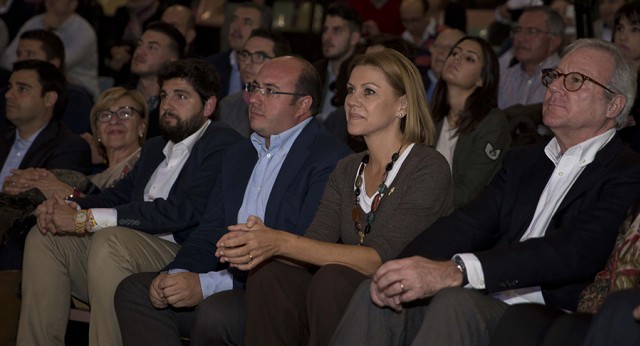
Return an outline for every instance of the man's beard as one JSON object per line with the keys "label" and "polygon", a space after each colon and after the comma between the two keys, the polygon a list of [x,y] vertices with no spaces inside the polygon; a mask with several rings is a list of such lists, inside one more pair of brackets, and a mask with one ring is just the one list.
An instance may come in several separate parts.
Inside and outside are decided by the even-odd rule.
{"label": "man's beard", "polygon": [[[159,120],[159,128],[163,136],[174,143],[179,143],[200,129],[204,123],[205,118],[202,112],[198,113],[186,120],[182,119],[173,113],[165,111]],[[167,124],[164,119],[164,114],[168,114],[174,117],[176,121],[175,125],[172,126]]]}

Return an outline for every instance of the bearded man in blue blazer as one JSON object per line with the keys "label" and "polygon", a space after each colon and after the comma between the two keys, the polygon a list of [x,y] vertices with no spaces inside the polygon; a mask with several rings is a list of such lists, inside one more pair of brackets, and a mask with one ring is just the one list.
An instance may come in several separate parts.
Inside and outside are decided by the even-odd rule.
{"label": "bearded man in blue blazer", "polygon": [[258,216],[267,225],[302,235],[313,218],[326,183],[338,160],[347,155],[349,150],[325,131],[313,116],[318,111],[321,100],[320,78],[313,66],[300,58],[286,56],[273,59],[264,65],[249,88],[249,116],[253,135],[229,150],[223,164],[223,169],[207,207],[208,213],[196,232],[191,235],[174,260],[164,269],[168,272],[132,275],[120,284],[116,297],[116,307],[125,345],[146,344],[180,344],[179,334],[190,335],[193,344],[237,344],[242,342],[244,331],[244,281],[246,273],[225,269],[215,256],[216,243],[227,231],[227,226],[246,222],[250,215]]}
{"label": "bearded man in blue blazer", "polygon": [[219,174],[224,154],[229,146],[238,142],[241,138],[236,132],[221,124],[211,122],[208,118],[215,110],[219,88],[217,75],[211,66],[201,60],[187,59],[172,62],[164,66],[159,74],[160,88],[160,127],[165,135],[150,139],[144,144],[139,161],[129,174],[113,187],[95,195],[63,201],[60,195],[44,202],[36,211],[39,231],[32,229],[26,240],[23,273],[22,307],[17,344],[32,345],[63,345],[67,319],[59,316],[68,316],[71,295],[90,304],[92,310],[89,331],[89,344],[120,345],[121,341],[113,304],[113,296],[118,283],[129,274],[141,271],[159,270],[170,262],[188,237],[196,228],[205,210],[205,204]]}
{"label": "bearded man in blue blazer", "polygon": [[576,310],[579,294],[604,266],[614,246],[619,226],[626,217],[628,208],[640,198],[640,156],[623,145],[615,130],[624,123],[636,94],[635,71],[618,48],[611,43],[596,39],[580,39],[568,46],[557,67],[542,70],[541,82],[547,88],[543,105],[543,121],[556,135],[549,143],[515,149],[506,155],[501,169],[487,189],[471,204],[436,222],[405,249],[403,258],[382,264],[372,279],[358,288],[333,338],[333,344],[385,345],[408,344],[443,345],[488,345],[499,320],[509,304],[529,302],[547,305],[566,310]]}

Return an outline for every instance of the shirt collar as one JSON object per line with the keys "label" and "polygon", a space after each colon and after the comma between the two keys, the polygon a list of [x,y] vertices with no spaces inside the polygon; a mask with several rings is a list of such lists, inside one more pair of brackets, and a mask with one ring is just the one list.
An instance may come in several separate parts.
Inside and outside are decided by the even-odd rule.
{"label": "shirt collar", "polygon": [[[548,57],[541,62],[536,66],[536,71],[533,75],[538,75],[540,74],[542,69],[547,68],[556,68],[559,62],[559,57],[557,53],[554,53]],[[521,63],[519,64],[520,70],[524,72],[524,65]]]}
{"label": "shirt collar", "polygon": [[612,139],[616,132],[616,129],[611,129],[599,135],[582,142],[567,149],[565,153],[561,152],[559,144],[555,136],[545,147],[545,153],[550,160],[557,166],[562,158],[563,157],[576,157],[579,165],[582,166],[586,166],[592,162],[599,151]]}
{"label": "shirt collar", "polygon": [[51,123],[47,122],[39,129],[33,134],[29,137],[25,139],[21,138],[20,134],[19,133],[18,128],[15,129],[16,133],[16,141],[17,141],[23,144],[31,144],[43,130],[46,127]]}
{"label": "shirt collar", "polygon": [[293,127],[279,134],[270,136],[270,145],[267,149],[265,137],[264,138],[256,133],[252,133],[251,138],[252,143],[258,152],[259,157],[263,153],[278,150],[283,150],[288,151],[292,146],[298,136],[306,125],[313,119],[309,117]]}

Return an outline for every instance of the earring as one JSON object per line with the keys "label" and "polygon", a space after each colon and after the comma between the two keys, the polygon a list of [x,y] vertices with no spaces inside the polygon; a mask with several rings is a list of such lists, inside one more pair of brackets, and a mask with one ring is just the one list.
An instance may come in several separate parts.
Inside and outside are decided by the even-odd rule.
{"label": "earring", "polygon": [[101,138],[97,138],[97,141],[100,142],[101,142]]}
{"label": "earring", "polygon": [[399,113],[396,115],[398,116],[396,117],[401,119],[406,116],[406,112],[405,114]]}
{"label": "earring", "polygon": [[142,139],[143,138],[143,134],[141,133],[139,133],[139,138]]}

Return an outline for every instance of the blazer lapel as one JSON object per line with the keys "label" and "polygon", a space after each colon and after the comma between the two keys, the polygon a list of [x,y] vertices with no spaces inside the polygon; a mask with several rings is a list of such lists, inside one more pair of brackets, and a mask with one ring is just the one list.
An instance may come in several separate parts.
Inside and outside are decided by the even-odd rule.
{"label": "blazer lapel", "polygon": [[[235,164],[229,175],[229,184],[224,184],[225,186],[229,186],[231,191],[229,192],[225,191],[225,196],[220,196],[226,203],[225,210],[240,210],[244,199],[245,191],[258,158],[257,152],[250,139],[246,139],[243,143],[245,153],[237,156],[242,159],[230,160],[228,162],[233,161]],[[227,221],[234,225],[237,221],[237,212],[235,215],[232,215],[233,219]]]}
{"label": "blazer lapel", "polygon": [[616,134],[596,155],[593,162],[589,164],[579,176],[562,201],[556,212],[557,213],[570,204],[577,198],[582,195],[584,191],[595,185],[595,182],[599,181],[606,170],[607,165],[612,161],[624,146],[619,138]]}
{"label": "blazer lapel", "polygon": [[265,216],[270,219],[265,221],[266,224],[275,224],[275,219],[278,215],[278,210],[289,185],[296,179],[299,171],[307,162],[309,154],[308,148],[314,140],[316,133],[320,131],[321,125],[313,117],[298,136],[294,142],[279,172],[268,200]]}
{"label": "blazer lapel", "polygon": [[11,148],[15,139],[16,131],[14,127],[10,127],[7,131],[4,136],[4,140],[0,142],[0,167],[4,166],[4,164],[9,154]]}

